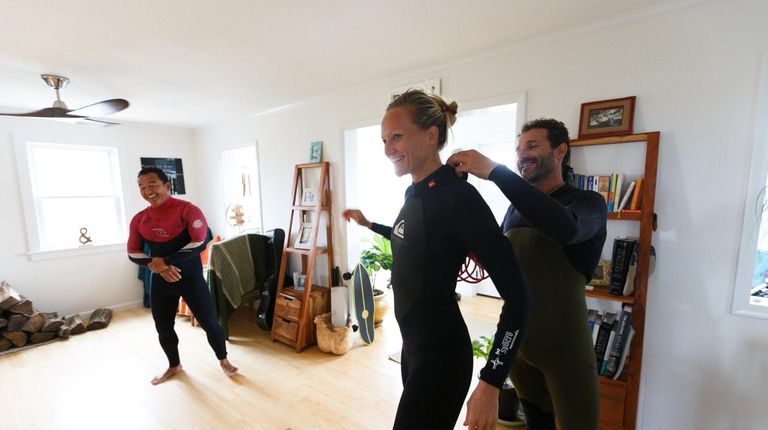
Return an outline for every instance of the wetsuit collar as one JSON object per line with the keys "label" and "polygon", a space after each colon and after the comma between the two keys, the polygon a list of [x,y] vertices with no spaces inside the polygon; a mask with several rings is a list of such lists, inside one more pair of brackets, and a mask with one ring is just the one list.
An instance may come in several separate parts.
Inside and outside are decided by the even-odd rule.
{"label": "wetsuit collar", "polygon": [[431,189],[434,189],[451,181],[460,179],[457,177],[453,168],[446,165],[441,165],[441,166],[421,181],[412,184],[412,189],[414,194],[419,195]]}

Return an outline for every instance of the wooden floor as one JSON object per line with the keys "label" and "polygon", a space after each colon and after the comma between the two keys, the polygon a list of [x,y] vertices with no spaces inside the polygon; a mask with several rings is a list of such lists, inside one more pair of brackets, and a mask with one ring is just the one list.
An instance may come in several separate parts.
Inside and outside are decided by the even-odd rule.
{"label": "wooden floor", "polygon": [[[147,309],[135,309],[116,313],[107,329],[87,333],[62,341],[0,357],[0,425],[1,429],[263,429],[267,430],[390,429],[402,388],[398,364],[388,359],[389,354],[399,350],[401,339],[392,313],[376,331],[374,344],[365,347],[357,338],[354,348],[343,357],[323,353],[313,346],[298,354],[284,344],[271,342],[269,335],[254,324],[252,311],[245,307],[237,311],[230,324],[229,359],[240,368],[240,375],[230,379],[222,373],[201,328],[191,326],[186,318],[178,316],[176,325],[180,340],[180,351],[185,372],[157,387],[148,382],[168,364],[157,342],[151,316]],[[468,317],[494,324],[502,302],[492,298],[474,297],[461,300],[462,312]],[[461,429],[465,414],[463,410],[455,429]],[[476,374],[483,363],[476,359]]]}

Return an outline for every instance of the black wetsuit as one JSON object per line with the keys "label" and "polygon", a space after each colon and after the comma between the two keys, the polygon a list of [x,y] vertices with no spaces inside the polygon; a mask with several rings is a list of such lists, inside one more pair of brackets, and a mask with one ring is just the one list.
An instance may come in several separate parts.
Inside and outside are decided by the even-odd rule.
{"label": "black wetsuit", "polygon": [[[152,313],[161,346],[169,360],[169,367],[179,366],[178,338],[174,329],[175,317],[178,309],[179,297],[183,297],[199,324],[205,331],[210,345],[219,360],[227,357],[224,331],[214,317],[210,294],[202,272],[202,262],[199,256],[206,245],[207,223],[200,209],[188,202],[171,197],[158,207],[151,206],[136,214],[131,222],[129,233],[128,246],[129,259],[135,263],[145,267],[153,257],[163,257],[166,264],[178,267],[181,271],[182,280],[169,284],[159,275],[153,274],[150,300]],[[144,243],[149,246],[150,256],[143,253]]]}
{"label": "black wetsuit", "polygon": [[404,387],[394,425],[395,429],[453,429],[470,386],[473,363],[470,337],[454,295],[457,275],[468,253],[472,252],[490,274],[504,301],[489,361],[481,372],[480,379],[500,388],[507,375],[520,342],[528,315],[530,296],[510,243],[503,236],[490,210],[475,188],[456,176],[451,168],[443,166],[425,179],[409,187],[406,193],[405,202],[392,228],[377,224],[372,225],[372,230],[391,239],[393,254],[392,282],[395,300],[395,313],[403,339],[401,372]]}
{"label": "black wetsuit", "polygon": [[511,377],[524,406],[528,429],[555,429],[555,417],[560,430],[597,430],[599,415],[599,396],[592,338],[586,321],[587,313],[583,287],[590,279],[599,260],[606,237],[606,204],[597,192],[579,190],[567,184],[547,195],[501,164],[491,172],[489,179],[493,181],[511,202],[502,224],[503,230],[514,246],[518,261],[524,272],[533,296],[534,303],[527,331],[511,373]]}

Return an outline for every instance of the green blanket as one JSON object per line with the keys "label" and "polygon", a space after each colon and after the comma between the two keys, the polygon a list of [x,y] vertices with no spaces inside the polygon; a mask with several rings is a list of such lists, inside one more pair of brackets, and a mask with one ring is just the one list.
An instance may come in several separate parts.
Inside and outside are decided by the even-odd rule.
{"label": "green blanket", "polygon": [[269,259],[273,258],[268,236],[253,234],[246,234],[213,244],[210,250],[210,259],[207,276],[207,280],[213,302],[214,314],[228,336],[228,319],[241,304],[243,295],[262,288],[269,277]]}

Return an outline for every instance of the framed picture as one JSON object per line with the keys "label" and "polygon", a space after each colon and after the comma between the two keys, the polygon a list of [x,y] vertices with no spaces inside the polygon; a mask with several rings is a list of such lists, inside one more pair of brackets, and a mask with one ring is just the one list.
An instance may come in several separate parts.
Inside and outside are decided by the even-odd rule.
{"label": "framed picture", "polygon": [[322,141],[314,141],[310,143],[309,150],[309,157],[308,159],[309,163],[317,163],[321,162],[322,158]]}
{"label": "framed picture", "polygon": [[589,283],[589,285],[598,286],[608,286],[610,281],[611,267],[610,261],[601,259],[600,260],[594,272],[592,279]]}
{"label": "framed picture", "polygon": [[316,189],[312,188],[305,188],[302,193],[302,197],[301,204],[304,206],[313,206],[317,204],[318,193]]}
{"label": "framed picture", "polygon": [[294,243],[294,248],[301,249],[310,249],[311,247],[312,223],[302,223],[300,227]]}
{"label": "framed picture", "polygon": [[581,106],[581,110],[578,135],[579,139],[629,134],[633,132],[633,119],[636,96],[623,98],[584,103]]}
{"label": "framed picture", "polygon": [[293,277],[294,287],[296,290],[303,291],[305,286],[306,279],[306,275],[303,273],[297,272],[293,272]]}

